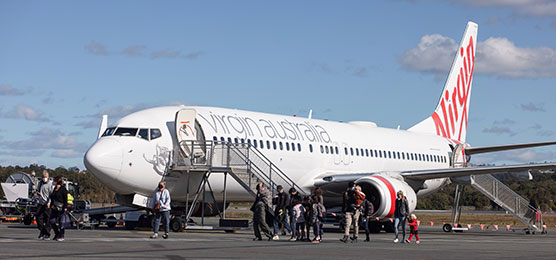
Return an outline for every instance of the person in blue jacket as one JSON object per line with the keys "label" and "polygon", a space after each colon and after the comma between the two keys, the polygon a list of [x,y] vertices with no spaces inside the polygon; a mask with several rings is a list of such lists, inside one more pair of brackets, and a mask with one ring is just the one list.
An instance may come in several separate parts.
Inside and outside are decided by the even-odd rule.
{"label": "person in blue jacket", "polygon": [[165,233],[162,237],[166,240],[168,238],[169,226],[169,222],[171,206],[170,207],[171,199],[170,194],[166,187],[166,182],[161,181],[158,186],[154,193],[153,197],[153,201],[152,208],[155,213],[154,234],[150,238],[154,239],[158,238],[158,233],[160,225],[161,219],[162,218],[164,225],[164,229]]}

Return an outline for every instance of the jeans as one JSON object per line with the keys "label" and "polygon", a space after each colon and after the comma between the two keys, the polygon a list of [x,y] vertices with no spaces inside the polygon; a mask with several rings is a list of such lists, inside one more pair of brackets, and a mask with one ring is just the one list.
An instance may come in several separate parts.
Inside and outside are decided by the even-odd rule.
{"label": "jeans", "polygon": [[403,217],[398,217],[394,219],[394,227],[395,237],[397,240],[399,232],[398,229],[398,227],[401,223],[403,238],[402,236],[402,241],[405,240],[406,231],[405,228],[405,224],[406,220],[405,216],[401,216]]}
{"label": "jeans", "polygon": [[46,205],[39,205],[37,210],[36,215],[37,226],[40,231],[40,235],[50,236],[51,226],[50,219],[51,213],[51,209],[46,207],[48,206]]}
{"label": "jeans", "polygon": [[279,231],[279,224],[282,224],[285,229],[289,232],[290,232],[291,234],[292,230],[288,222],[288,216],[285,212],[285,210],[283,210],[281,214],[278,214],[275,218],[273,223],[274,225],[274,234],[277,235],[278,235]]}
{"label": "jeans", "polygon": [[349,236],[350,229],[353,219],[354,229],[354,236],[357,237],[358,237],[359,229],[359,217],[361,212],[358,210],[354,211],[356,212],[346,212],[345,215],[346,221],[345,232],[344,236]]}
{"label": "jeans", "polygon": [[314,227],[313,226],[315,238],[318,237],[320,237],[322,235],[321,226],[322,225],[320,220],[317,219],[313,225]]}
{"label": "jeans", "polygon": [[365,225],[365,232],[367,240],[371,239],[370,238],[370,233],[369,226],[370,218],[366,217],[365,219],[364,217]]}
{"label": "jeans", "polygon": [[165,233],[168,233],[169,231],[169,219],[170,211],[160,211],[155,214],[154,231],[154,233],[158,233],[160,225],[161,219],[162,218],[163,218],[164,228]]}

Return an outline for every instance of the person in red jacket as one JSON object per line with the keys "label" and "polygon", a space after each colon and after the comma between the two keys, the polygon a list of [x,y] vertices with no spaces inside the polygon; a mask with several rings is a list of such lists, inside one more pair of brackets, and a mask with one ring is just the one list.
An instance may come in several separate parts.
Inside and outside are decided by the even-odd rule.
{"label": "person in red jacket", "polygon": [[418,234],[418,226],[416,216],[415,214],[411,214],[409,218],[408,219],[408,224],[410,227],[410,235],[408,239],[407,238],[406,243],[410,243],[413,236],[414,234],[416,238],[416,243],[419,244],[420,242]]}

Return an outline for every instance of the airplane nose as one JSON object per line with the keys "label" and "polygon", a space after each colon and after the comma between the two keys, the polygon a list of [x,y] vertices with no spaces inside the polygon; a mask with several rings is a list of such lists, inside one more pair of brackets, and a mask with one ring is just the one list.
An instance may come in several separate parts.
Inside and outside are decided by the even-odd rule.
{"label": "airplane nose", "polygon": [[84,163],[87,169],[93,173],[98,178],[105,181],[112,181],[118,178],[121,171],[123,159],[123,149],[121,144],[117,140],[105,138],[106,139],[100,139],[86,152],[84,159]]}

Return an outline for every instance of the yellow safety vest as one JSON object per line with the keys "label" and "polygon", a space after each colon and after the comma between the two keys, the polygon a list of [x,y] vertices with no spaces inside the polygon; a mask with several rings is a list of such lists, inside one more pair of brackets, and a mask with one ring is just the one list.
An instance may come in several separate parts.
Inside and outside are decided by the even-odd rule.
{"label": "yellow safety vest", "polygon": [[73,205],[73,202],[74,198],[69,192],[67,195],[67,202],[69,205]]}

